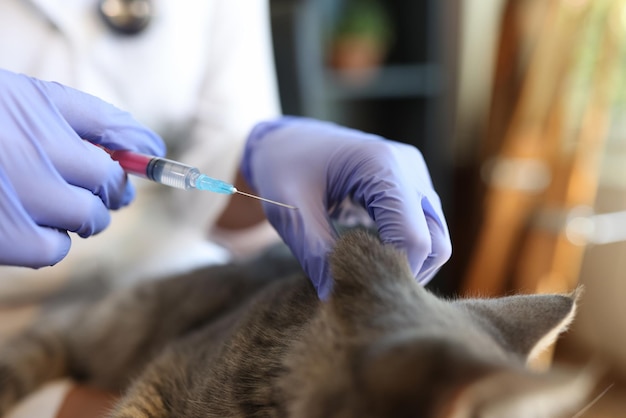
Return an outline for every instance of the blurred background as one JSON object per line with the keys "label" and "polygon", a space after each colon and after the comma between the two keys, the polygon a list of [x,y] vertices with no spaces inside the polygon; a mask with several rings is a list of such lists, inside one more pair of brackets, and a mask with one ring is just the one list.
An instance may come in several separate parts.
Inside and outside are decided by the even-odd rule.
{"label": "blurred background", "polygon": [[[496,296],[517,293],[568,292],[583,284],[584,292],[574,326],[536,367],[556,362],[583,364],[598,358],[609,370],[597,393],[612,388],[582,417],[626,417],[626,181],[626,0],[270,0],[273,43],[283,113],[320,118],[415,145],[422,151],[443,204],[453,242],[453,256],[428,287],[442,296]],[[0,334],[18,330],[31,317],[27,306],[24,320],[4,321]]]}
{"label": "blurred background", "polygon": [[446,212],[453,241],[453,257],[428,287],[439,294],[492,296],[523,292],[567,292],[582,284],[585,290],[575,325],[546,360],[581,363],[597,357],[610,366],[607,382],[616,384],[586,416],[609,417],[626,416],[621,382],[626,380],[626,265],[626,119],[624,77],[626,73],[626,1],[615,0],[272,0],[272,29],[283,112],[334,121],[417,146],[423,152]]}

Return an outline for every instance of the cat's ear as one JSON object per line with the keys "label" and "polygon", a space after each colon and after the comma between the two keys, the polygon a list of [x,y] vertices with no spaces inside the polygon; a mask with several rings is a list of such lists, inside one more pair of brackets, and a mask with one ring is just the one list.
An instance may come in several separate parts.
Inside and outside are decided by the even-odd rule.
{"label": "cat's ear", "polygon": [[566,330],[574,318],[577,301],[582,291],[579,289],[571,294],[565,295],[559,294],[521,295],[490,299],[467,299],[454,302],[460,307],[467,310],[506,350],[516,353],[528,360],[533,358],[555,341],[559,334]]}
{"label": "cat's ear", "polygon": [[505,417],[509,418],[546,417],[560,416],[565,413],[574,413],[581,409],[596,385],[598,375],[593,370],[570,370],[560,369],[540,374],[527,371],[509,370],[504,370],[488,375],[461,388],[451,403],[451,412],[448,416],[452,418],[464,418],[477,417],[488,418]]}

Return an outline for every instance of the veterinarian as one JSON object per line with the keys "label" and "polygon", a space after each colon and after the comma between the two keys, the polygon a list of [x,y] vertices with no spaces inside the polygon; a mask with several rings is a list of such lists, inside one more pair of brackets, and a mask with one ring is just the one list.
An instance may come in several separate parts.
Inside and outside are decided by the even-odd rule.
{"label": "veterinarian", "polygon": [[[142,183],[137,203],[112,217],[108,211],[127,205],[136,193],[119,167],[103,151],[84,142],[160,155],[166,152],[160,138],[144,125],[160,133],[168,147],[168,155],[245,190],[246,180],[256,194],[298,206],[297,212],[266,205],[266,217],[295,253],[323,298],[330,289],[326,257],[335,237],[327,218],[347,197],[365,207],[384,239],[406,250],[417,279],[425,283],[449,256],[450,244],[444,216],[421,155],[415,148],[330,124],[295,118],[281,119],[273,70],[267,3],[260,1],[238,0],[199,2],[183,7],[168,1],[139,1],[137,16],[121,19],[119,9],[125,2],[82,0],[70,2],[6,0],[0,4],[0,68],[8,70],[0,72],[0,220],[0,264],[40,267],[56,264],[63,275],[88,258],[92,265],[128,274],[140,260],[144,260],[136,275],[187,268],[220,258],[213,240],[242,253],[254,251],[277,238],[264,221],[260,205],[241,197],[229,198],[210,193],[174,191],[162,186]],[[90,240],[74,240],[71,252],[69,231],[86,238],[103,231],[111,222],[111,227]],[[14,73],[18,72],[44,80],[54,80],[79,90]],[[36,272],[49,277],[54,267]]]}

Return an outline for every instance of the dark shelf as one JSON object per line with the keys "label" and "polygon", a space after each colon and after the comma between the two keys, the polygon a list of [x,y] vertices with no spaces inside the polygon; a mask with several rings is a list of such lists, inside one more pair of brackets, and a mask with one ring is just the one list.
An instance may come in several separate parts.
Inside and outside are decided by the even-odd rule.
{"label": "dark shelf", "polygon": [[347,100],[393,98],[422,97],[433,97],[440,93],[439,70],[436,64],[430,63],[426,64],[401,64],[389,65],[376,69],[376,73],[371,75],[372,79],[362,83],[356,82],[363,74],[348,70],[325,70],[326,96],[328,100]]}

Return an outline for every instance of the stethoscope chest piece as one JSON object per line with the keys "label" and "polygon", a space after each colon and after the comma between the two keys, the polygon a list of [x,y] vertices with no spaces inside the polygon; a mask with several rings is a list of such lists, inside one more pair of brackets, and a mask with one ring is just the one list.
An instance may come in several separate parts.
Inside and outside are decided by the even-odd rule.
{"label": "stethoscope chest piece", "polygon": [[99,0],[98,6],[99,12],[105,22],[111,29],[120,34],[131,35],[137,34],[144,30],[150,22],[153,15],[153,5],[151,0]]}

